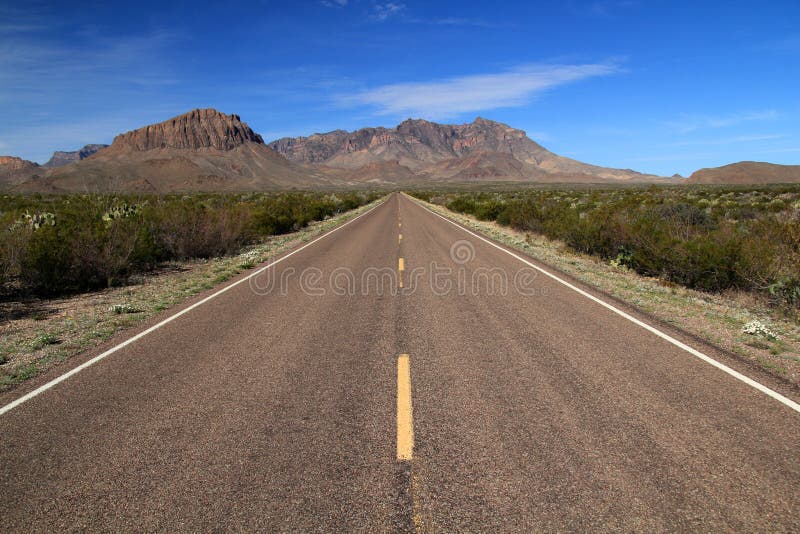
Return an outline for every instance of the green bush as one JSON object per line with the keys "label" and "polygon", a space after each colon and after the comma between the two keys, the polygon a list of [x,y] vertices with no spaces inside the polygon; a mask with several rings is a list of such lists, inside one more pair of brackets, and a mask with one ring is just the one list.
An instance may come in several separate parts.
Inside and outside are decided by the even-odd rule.
{"label": "green bush", "polygon": [[259,193],[236,195],[211,194],[155,196],[117,195],[26,196],[6,195],[0,198],[0,282],[5,293],[12,291],[30,291],[40,294],[51,294],[100,288],[124,283],[131,274],[148,270],[165,261],[213,257],[237,253],[243,246],[260,241],[269,236],[299,230],[310,223],[365,204],[377,198],[379,194],[354,192],[333,194],[295,192],[275,194]]}
{"label": "green bush", "polygon": [[576,251],[595,255],[615,264],[630,268],[642,274],[707,291],[719,291],[736,288],[760,293],[779,306],[800,307],[800,186],[722,188],[718,187],[651,187],[644,188],[561,190],[534,190],[499,193],[414,193],[418,198],[432,199],[449,209],[562,241]]}

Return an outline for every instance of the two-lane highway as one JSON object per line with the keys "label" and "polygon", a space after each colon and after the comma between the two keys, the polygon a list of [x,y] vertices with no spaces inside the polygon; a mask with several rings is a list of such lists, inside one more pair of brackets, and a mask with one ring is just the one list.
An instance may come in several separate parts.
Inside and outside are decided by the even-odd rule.
{"label": "two-lane highway", "polygon": [[[399,193],[381,205],[248,280],[212,298],[0,416],[0,530],[233,530],[398,531],[649,530],[800,530],[800,413],[430,212]],[[0,398],[3,406],[20,396],[13,391]]]}

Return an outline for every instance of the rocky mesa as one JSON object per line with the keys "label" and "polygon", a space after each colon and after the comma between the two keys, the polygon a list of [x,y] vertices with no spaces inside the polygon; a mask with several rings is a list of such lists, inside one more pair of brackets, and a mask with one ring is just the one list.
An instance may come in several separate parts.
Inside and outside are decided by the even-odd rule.
{"label": "rocky mesa", "polygon": [[150,125],[116,136],[111,147],[121,147],[144,151],[156,149],[175,149],[190,150],[213,149],[224,151],[232,150],[246,143],[264,144],[264,140],[236,115],[227,115],[213,109],[197,109],[157,124]]}
{"label": "rocky mesa", "polygon": [[275,152],[237,115],[228,115],[213,109],[197,109],[156,124],[149,125],[116,136],[112,144],[89,157],[66,165],[45,170],[13,188],[18,191],[59,192],[101,192],[124,191],[161,193],[179,191],[244,191],[312,187],[329,183],[325,176],[292,163]]}

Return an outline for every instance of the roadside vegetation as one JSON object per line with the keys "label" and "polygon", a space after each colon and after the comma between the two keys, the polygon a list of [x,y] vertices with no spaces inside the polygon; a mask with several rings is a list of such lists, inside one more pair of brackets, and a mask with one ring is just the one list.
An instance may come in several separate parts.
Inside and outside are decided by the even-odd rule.
{"label": "roadside vegetation", "polygon": [[352,192],[331,194],[300,192],[278,194],[258,193],[232,195],[212,194],[158,196],[109,195],[29,196],[0,196],[0,293],[6,297],[22,294],[50,296],[125,285],[130,277],[152,270],[165,262],[231,255],[270,236],[301,230],[312,221],[319,221],[360,206],[378,198],[379,194]]}
{"label": "roadside vegetation", "polygon": [[[662,321],[709,342],[735,356],[736,360],[771,376],[788,387],[784,392],[800,389],[800,308],[779,291],[731,285],[728,289],[710,290],[693,289],[672,281],[659,272],[654,276],[645,276],[629,267],[616,255],[603,255],[583,251],[565,241],[530,231],[527,225],[500,224],[485,212],[474,215],[448,209],[445,205],[458,198],[476,200],[476,207],[494,205],[496,201],[518,199],[526,195],[547,197],[548,192],[558,197],[581,197],[596,194],[593,198],[616,197],[624,193],[646,197],[681,199],[721,198],[750,207],[762,217],[762,225],[774,217],[777,224],[786,224],[785,217],[797,217],[797,204],[790,210],[773,211],[778,202],[767,208],[776,198],[790,205],[795,204],[800,188],[731,189],[661,190],[611,190],[574,189],[567,191],[546,190],[487,194],[456,192],[415,192],[418,198],[431,200],[427,207],[470,228],[559,270],[592,287],[632,305]],[[789,249],[787,256],[773,260],[788,272],[796,272],[797,264],[787,265],[792,250],[784,241],[778,241]],[[746,219],[748,225],[756,223],[757,217]],[[766,243],[765,250],[770,250],[774,244]],[[733,224],[729,219],[722,224]]]}
{"label": "roadside vegetation", "polygon": [[688,288],[717,293],[732,289],[750,292],[766,299],[770,304],[793,313],[800,309],[800,187],[796,186],[749,188],[697,187],[669,188],[664,187],[567,190],[535,190],[491,193],[471,192],[414,192],[415,197],[446,207],[450,210],[561,242],[574,251],[595,256],[616,266]]}
{"label": "roadside vegetation", "polygon": [[[284,194],[200,195],[160,197],[124,196],[0,197],[2,212],[2,272],[5,277],[0,305],[0,393],[71,357],[93,347],[200,292],[207,291],[295,245],[311,239],[374,205],[383,195],[370,193],[288,193]],[[44,274],[25,272],[33,265]]]}

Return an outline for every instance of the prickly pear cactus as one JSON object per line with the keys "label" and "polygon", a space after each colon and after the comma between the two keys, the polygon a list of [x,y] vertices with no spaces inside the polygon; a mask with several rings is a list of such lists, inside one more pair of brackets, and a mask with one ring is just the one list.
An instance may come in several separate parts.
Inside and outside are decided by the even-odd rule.
{"label": "prickly pear cactus", "polygon": [[109,209],[101,218],[108,224],[116,220],[124,219],[133,216],[138,215],[141,211],[141,206],[137,204],[131,204],[123,203]]}
{"label": "prickly pear cactus", "polygon": [[32,214],[26,211],[22,218],[15,225],[26,225],[35,231],[46,226],[56,226],[56,219],[55,214],[49,212],[37,213]]}

